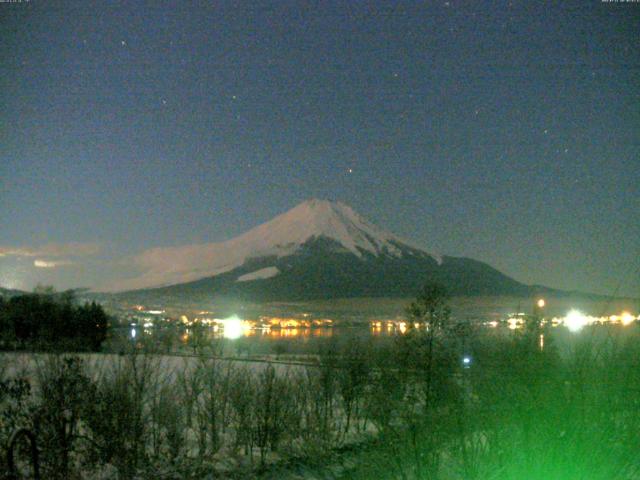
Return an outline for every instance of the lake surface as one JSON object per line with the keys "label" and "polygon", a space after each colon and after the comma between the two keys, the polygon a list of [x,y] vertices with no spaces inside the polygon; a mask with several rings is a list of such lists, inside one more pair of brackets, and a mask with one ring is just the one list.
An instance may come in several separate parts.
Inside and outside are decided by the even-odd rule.
{"label": "lake surface", "polygon": [[[104,351],[113,353],[129,351],[132,345],[143,350],[151,346],[151,350],[164,355],[195,355],[200,353],[247,359],[258,357],[295,360],[297,356],[315,355],[324,349],[355,342],[368,343],[375,347],[389,346],[400,333],[396,332],[377,333],[368,328],[336,327],[332,330],[284,331],[277,334],[260,332],[232,339],[206,332],[199,338],[191,331],[182,330],[170,332],[163,332],[164,340],[157,341],[153,333],[137,334],[136,339],[131,338],[130,331],[119,329],[105,345]],[[562,326],[556,327],[540,339],[540,348],[547,348],[551,341],[562,352],[569,352],[581,344],[592,342],[599,343],[603,341],[616,339],[622,342],[633,333],[637,334],[640,330],[640,326],[637,322],[631,325],[595,326],[585,327],[581,332],[573,332]],[[485,327],[475,332],[476,336],[501,338],[518,336],[523,331],[510,329],[506,326],[500,326],[495,328]]]}
{"label": "lake surface", "polygon": [[[191,316],[190,326],[173,322],[168,324],[143,327],[139,324],[113,329],[111,338],[107,345],[108,350],[117,351],[131,345],[142,347],[150,345],[162,353],[195,353],[203,348],[225,355],[292,355],[311,354],[332,343],[371,342],[381,345],[391,342],[394,337],[403,334],[408,327],[404,312],[411,299],[349,299],[332,301],[235,307],[243,316],[234,313],[230,316],[205,325],[198,323],[198,316]],[[452,323],[462,323],[477,326],[490,335],[517,335],[517,328],[505,321],[518,313],[530,314],[537,299],[528,299],[504,297],[467,297],[451,299]],[[638,308],[634,300],[598,300],[564,297],[547,299],[544,311],[545,318],[564,317],[571,311],[578,311],[594,317],[617,315],[624,311],[637,315]],[[553,334],[559,342],[572,342],[578,336],[578,332],[569,332],[565,326],[559,326]],[[287,328],[270,327],[268,322],[277,317]],[[306,326],[315,321],[323,326]],[[624,334],[624,328],[614,329]]]}

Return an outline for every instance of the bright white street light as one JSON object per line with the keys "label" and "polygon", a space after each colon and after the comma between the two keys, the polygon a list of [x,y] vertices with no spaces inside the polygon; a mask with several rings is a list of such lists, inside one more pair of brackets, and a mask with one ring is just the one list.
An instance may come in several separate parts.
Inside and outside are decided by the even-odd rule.
{"label": "bright white street light", "polygon": [[233,315],[233,316],[226,319],[222,320],[223,330],[223,336],[228,339],[237,339],[243,335],[243,323],[241,319],[237,315]]}
{"label": "bright white street light", "polygon": [[587,323],[587,319],[584,314],[577,310],[571,310],[567,315],[564,320],[564,324],[569,330],[573,332],[577,332],[581,330]]}

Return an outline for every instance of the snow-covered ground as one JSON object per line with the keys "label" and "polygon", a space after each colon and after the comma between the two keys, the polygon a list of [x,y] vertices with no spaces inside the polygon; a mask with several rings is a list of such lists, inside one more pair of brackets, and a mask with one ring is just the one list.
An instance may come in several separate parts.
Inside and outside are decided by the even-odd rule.
{"label": "snow-covered ground", "polygon": [[[23,376],[35,381],[37,377],[34,373],[39,366],[43,364],[51,354],[43,353],[19,352],[1,352],[0,357],[0,378]],[[146,360],[153,362],[154,369],[163,372],[163,378],[170,380],[178,373],[195,367],[200,360],[196,355],[146,355]],[[223,366],[229,365],[246,368],[249,372],[258,373],[269,365],[273,365],[279,375],[291,372],[299,372],[306,367],[301,363],[279,361],[274,358],[272,362],[262,359],[216,359]],[[125,356],[116,354],[82,353],[62,355],[67,356],[77,356],[81,358],[87,367],[87,371],[97,376],[109,369],[125,361]]]}

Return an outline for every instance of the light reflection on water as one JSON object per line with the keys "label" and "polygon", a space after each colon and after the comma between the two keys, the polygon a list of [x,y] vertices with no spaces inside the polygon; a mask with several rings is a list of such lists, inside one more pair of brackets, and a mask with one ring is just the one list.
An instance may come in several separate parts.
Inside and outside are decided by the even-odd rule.
{"label": "light reflection on water", "polygon": [[[231,334],[223,329],[203,327],[197,328],[177,328],[173,330],[182,343],[187,343],[197,336],[211,340],[220,339],[233,340],[243,338],[250,338],[262,340],[295,339],[345,337],[351,336],[390,337],[406,334],[410,329],[421,330],[427,328],[422,324],[410,324],[406,322],[390,321],[373,321],[355,326],[344,327],[338,326],[323,328],[245,328],[239,329]],[[524,323],[516,325],[512,323],[496,324],[496,322],[488,322],[483,325],[490,330],[504,330],[515,331],[524,329]],[[129,330],[130,340],[137,340],[141,332],[147,337],[157,336],[158,330],[149,328],[138,329],[134,327]],[[540,341],[541,347],[544,341],[541,337]],[[620,323],[623,328],[628,325]],[[575,329],[568,328],[569,331],[575,331]],[[552,327],[560,326],[554,323]]]}
{"label": "light reflection on water", "polygon": [[310,338],[331,338],[334,334],[334,328],[278,328],[274,329],[244,329],[231,336],[225,334],[225,330],[211,329],[207,329],[196,333],[193,329],[186,329],[180,338],[183,343],[188,343],[196,335],[200,335],[208,339],[223,339],[232,340],[240,338],[252,338],[268,340],[283,339]]}
{"label": "light reflection on water", "polygon": [[[172,325],[144,328],[134,325],[113,336],[122,338],[122,334],[126,334],[128,341],[137,345],[147,340],[170,350],[174,348],[197,348],[202,345],[220,341],[230,345],[239,344],[259,346],[263,349],[268,349],[284,342],[295,349],[295,344],[309,346],[331,339],[346,341],[353,339],[376,339],[376,341],[389,341],[393,337],[405,334],[411,330],[419,331],[427,328],[425,323],[408,323],[405,319],[393,319],[375,320],[368,322],[340,324],[327,323],[323,326],[312,326],[311,322],[297,321],[296,326],[283,327],[231,319],[215,324],[191,324],[190,326]],[[575,322],[576,314],[574,310],[566,318],[554,317],[542,320],[540,326],[548,326],[554,333],[554,337],[577,336],[580,330],[587,326],[599,329],[604,326],[623,330],[628,329],[640,319],[628,313],[606,317],[594,317],[580,316],[580,328],[576,328],[567,318]],[[483,331],[495,333],[499,335],[514,334],[524,331],[528,316],[518,314],[501,321],[480,321],[473,323]],[[540,333],[537,343],[540,349],[544,349],[548,339]]]}
{"label": "light reflection on water", "polygon": [[[221,329],[200,326],[185,328],[178,326],[147,328],[127,326],[113,329],[110,334],[110,340],[104,347],[104,351],[121,352],[133,346],[141,350],[145,349],[166,354],[194,354],[206,352],[216,355],[238,357],[268,355],[306,355],[315,353],[335,342],[342,344],[362,341],[366,342],[371,341],[385,349],[397,337],[402,335],[402,328],[415,329],[414,325],[401,326],[399,322],[384,321],[345,326],[338,325],[328,328],[260,328],[243,330],[241,336],[234,338],[225,337]],[[575,346],[575,342],[591,338],[596,340],[600,337],[608,337],[635,330],[635,326],[619,324],[596,324],[585,327],[579,332],[574,332],[564,327],[549,326],[544,333],[540,332],[535,339],[536,346],[541,350],[546,350],[550,345],[562,352],[568,351]],[[526,333],[524,328],[512,330],[507,323],[494,326],[487,325],[474,331],[473,335],[489,335],[485,338],[503,338],[507,336],[519,336]],[[422,324],[417,330],[425,328]]]}
{"label": "light reflection on water", "polygon": [[290,329],[272,329],[265,333],[271,338],[290,338],[313,337],[328,338],[333,336],[334,330],[333,328],[294,328]]}

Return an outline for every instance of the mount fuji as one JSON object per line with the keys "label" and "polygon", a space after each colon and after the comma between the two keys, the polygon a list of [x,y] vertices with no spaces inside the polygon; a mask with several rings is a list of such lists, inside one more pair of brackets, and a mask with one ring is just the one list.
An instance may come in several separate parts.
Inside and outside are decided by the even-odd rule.
{"label": "mount fuji", "polygon": [[140,294],[162,297],[178,297],[196,299],[218,297],[235,298],[256,301],[284,301],[352,297],[392,297],[413,296],[425,282],[436,281],[445,285],[453,295],[526,295],[531,287],[518,282],[486,264],[469,258],[434,255],[374,225],[343,203],[311,199],[233,239],[224,242],[151,249],[133,259],[142,274],[125,282],[123,294]]}

